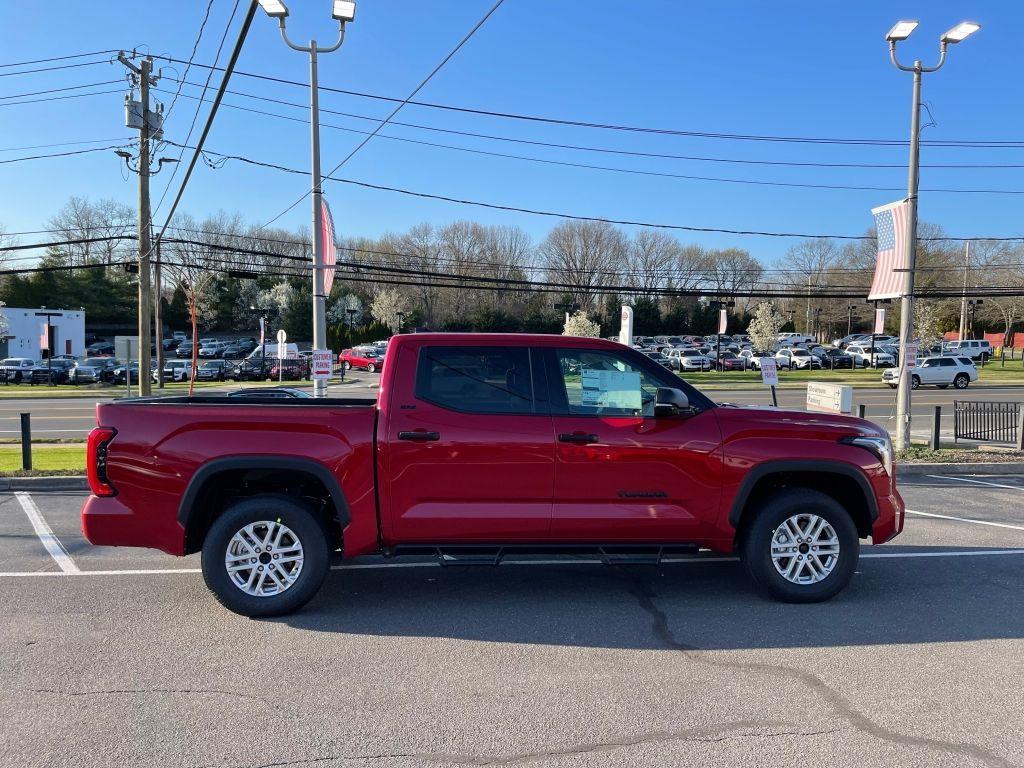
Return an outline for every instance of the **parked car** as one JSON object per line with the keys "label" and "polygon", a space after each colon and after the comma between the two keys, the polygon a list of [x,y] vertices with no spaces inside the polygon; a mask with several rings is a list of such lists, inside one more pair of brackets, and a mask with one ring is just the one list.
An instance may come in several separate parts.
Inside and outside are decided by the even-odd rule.
{"label": "parked car", "polygon": [[310,366],[307,360],[300,358],[293,358],[282,360],[273,360],[270,364],[269,374],[268,378],[272,380],[301,380],[310,378]]}
{"label": "parked car", "polygon": [[[191,360],[170,360],[165,362],[162,374],[162,379],[178,382],[187,381],[191,379],[192,364]],[[158,381],[157,371],[155,369],[152,374],[154,381]]]}
{"label": "parked car", "polygon": [[198,351],[198,357],[206,359],[221,357],[222,350],[228,345],[224,342],[216,340],[205,340]]}
{"label": "parked car", "polygon": [[247,359],[236,365],[226,372],[226,378],[237,381],[261,381],[268,380],[271,366],[275,360],[272,358],[267,358],[265,364],[261,357]]}
{"label": "parked car", "polygon": [[729,352],[723,352],[718,358],[715,363],[716,369],[720,371],[746,370],[746,359],[741,357],[731,351]]}
{"label": "parked car", "polygon": [[870,347],[854,344],[849,344],[846,349],[845,352],[854,358],[855,364],[864,368],[871,367],[893,366],[896,362],[895,356],[883,351],[876,347],[873,354]]}
{"label": "parked car", "polygon": [[172,331],[172,337],[180,342],[184,341],[189,340],[188,336],[185,332],[181,331]]}
{"label": "parked car", "polygon": [[193,350],[192,349],[193,344],[191,339],[186,339],[177,346],[175,350],[175,356],[180,359],[184,359],[186,358],[191,359]]}
{"label": "parked car", "polygon": [[61,358],[54,358],[47,361],[42,361],[31,369],[29,380],[31,384],[64,384],[69,382],[70,372],[74,366],[74,361]]}
{"label": "parked car", "polygon": [[[111,381],[115,384],[126,384],[126,376],[130,376],[131,382],[136,384],[139,380],[139,362],[133,362],[129,365],[121,364],[111,370]],[[151,367],[151,372],[155,374],[155,362]]]}
{"label": "parked car", "polygon": [[822,368],[833,369],[842,369],[846,368],[853,369],[855,366],[855,360],[853,356],[838,348],[827,348],[821,351],[821,364]]}
{"label": "parked car", "polygon": [[650,359],[662,366],[669,369],[673,369],[674,366],[668,357],[660,351],[650,350],[646,350],[642,352]]}
{"label": "parked car", "polygon": [[112,382],[114,369],[120,364],[114,357],[94,357],[79,361],[69,372],[69,384],[86,384]]}
{"label": "parked car", "polygon": [[86,347],[86,357],[114,355],[114,345],[106,342],[98,342]]}
{"label": "parked car", "polygon": [[795,332],[787,332],[778,334],[778,341],[783,345],[790,345],[811,343],[815,338],[807,334],[803,334]]}
{"label": "parked car", "polygon": [[645,356],[613,342],[553,335],[422,333],[396,337],[381,389],[390,396],[360,400],[284,398],[272,404],[232,397],[179,397],[101,402],[87,446],[87,474],[91,492],[81,512],[83,535],[93,545],[154,547],[176,556],[200,551],[204,580],[224,607],[249,617],[296,611],[317,593],[335,557],[434,551],[447,563],[492,552],[494,560],[541,547],[547,558],[559,552],[611,552],[609,545],[630,544],[630,555],[699,546],[726,555],[737,553],[756,584],[775,599],[803,603],[823,601],[842,591],[857,570],[861,538],[886,543],[903,530],[906,509],[895,483],[892,443],[882,427],[851,416],[736,406],[723,407]]}
{"label": "parked car", "polygon": [[241,359],[247,354],[249,350],[244,349],[238,342],[228,342],[220,349],[220,356],[225,359]]}
{"label": "parked car", "polygon": [[[943,390],[951,385],[958,389],[966,389],[970,383],[978,380],[978,372],[973,361],[967,357],[942,356],[925,358],[917,361],[915,367],[909,371],[911,375],[911,385],[914,390],[923,385],[934,385]],[[882,381],[895,389],[898,385],[900,368],[889,368],[883,372]]]}
{"label": "parked car", "polygon": [[30,378],[32,369],[36,366],[35,361],[30,358],[8,358],[0,361],[0,371],[5,372],[7,380],[17,384]]}
{"label": "parked car", "polygon": [[356,348],[342,350],[339,356],[339,362],[344,369],[363,368],[371,373],[383,370],[385,356],[378,349],[372,346],[361,346]]}
{"label": "parked car", "polygon": [[195,381],[226,381],[228,370],[232,367],[230,363],[222,359],[215,360],[207,360],[199,364],[196,370]]}
{"label": "parked car", "polygon": [[258,399],[283,399],[306,398],[312,399],[312,395],[308,391],[290,387],[262,387],[258,388],[243,389],[228,393],[228,397],[235,398]]}
{"label": "parked car", "polygon": [[960,341],[944,342],[942,345],[942,355],[963,356],[968,357],[974,360],[987,361],[992,355],[991,343],[987,340],[964,340]]}
{"label": "parked car", "polygon": [[765,357],[769,357],[776,358],[777,367],[788,367],[788,358],[784,366],[782,366],[776,356],[772,353],[757,351],[747,348],[740,351],[738,356],[745,361],[747,367],[756,370],[761,370],[760,360]]}
{"label": "parked car", "polygon": [[695,349],[677,348],[672,348],[666,354],[673,370],[681,372],[686,371],[709,371],[712,367],[712,360]]}
{"label": "parked car", "polygon": [[805,369],[821,369],[822,365],[820,360],[811,354],[808,350],[798,347],[785,347],[778,352],[775,356],[777,360],[781,357],[787,358],[789,363],[787,367],[794,370]]}

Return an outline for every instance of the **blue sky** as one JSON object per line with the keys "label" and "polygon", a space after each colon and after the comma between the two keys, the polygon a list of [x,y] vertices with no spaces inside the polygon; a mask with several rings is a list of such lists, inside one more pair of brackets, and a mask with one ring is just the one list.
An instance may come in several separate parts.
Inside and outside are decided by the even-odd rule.
{"label": "blue sky", "polygon": [[[919,18],[922,26],[900,49],[903,59],[935,60],[939,33],[965,18],[985,25],[973,39],[952,48],[945,68],[925,77],[924,95],[938,124],[922,134],[929,140],[1024,140],[1021,74],[1024,5],[1008,2],[681,2],[603,3],[581,0],[508,0],[420,94],[421,100],[493,110],[607,123],[739,134],[904,140],[908,132],[911,77],[891,68],[883,35],[897,18]],[[344,177],[431,193],[579,214],[725,228],[859,234],[870,226],[869,208],[899,199],[903,192],[803,189],[709,182],[581,169],[478,155],[376,138],[343,168]],[[321,57],[321,85],[404,97],[491,5],[492,0],[362,0],[342,50]],[[133,45],[187,59],[206,5],[206,0],[84,3],[74,0],[9,4],[2,63]],[[794,144],[654,135],[528,123],[409,106],[396,120],[515,138],[634,151],[736,159],[903,164],[907,148]],[[0,165],[0,225],[9,231],[38,229],[73,194],[135,202],[135,184],[110,151],[70,157]],[[797,168],[641,158],[525,146],[389,126],[382,133],[498,152],[667,173],[765,181],[906,188],[904,168]],[[0,159],[81,147],[16,150],[31,145],[131,136],[123,124],[122,93],[0,107]],[[555,220],[462,206],[329,183],[326,188],[340,236],[374,236],[425,221],[441,224],[460,218],[520,225],[539,241]],[[305,178],[230,162],[220,170],[199,166],[181,208],[198,216],[223,208],[262,224],[306,190]],[[304,169],[309,163],[307,125],[223,108],[207,143],[208,149]],[[921,192],[921,217],[956,235],[1021,235],[1021,196]],[[282,44],[274,24],[259,12],[238,69],[305,81],[308,61]],[[100,65],[0,78],[0,105],[4,96],[119,78],[121,65]],[[1020,169],[922,169],[922,187],[1024,189]],[[334,41],[328,0],[291,0],[290,35]],[[711,247],[741,247],[768,262],[783,254],[791,240],[684,232],[681,239]],[[925,148],[922,163],[1024,163],[1024,149]],[[234,0],[216,0],[196,61],[211,63]],[[391,108],[382,102],[323,92],[321,107],[382,118]],[[305,89],[236,77],[231,88],[304,104]],[[357,134],[324,127],[322,139],[325,172],[362,139]],[[166,125],[166,138],[183,141],[198,102],[181,97]],[[305,119],[305,110],[232,96],[224,101]],[[323,114],[322,122],[365,131],[371,122]],[[310,216],[305,202],[280,221],[301,227]],[[168,172],[154,178],[155,202]],[[187,79],[202,83],[206,71],[193,69]]]}

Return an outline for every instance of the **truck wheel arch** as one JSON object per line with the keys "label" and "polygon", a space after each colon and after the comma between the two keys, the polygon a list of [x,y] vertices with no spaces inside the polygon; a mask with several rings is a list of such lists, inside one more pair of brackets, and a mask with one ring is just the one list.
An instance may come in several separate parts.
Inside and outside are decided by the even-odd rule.
{"label": "truck wheel arch", "polygon": [[752,467],[744,478],[733,500],[728,519],[738,533],[737,541],[746,523],[756,512],[756,503],[759,497],[781,487],[807,487],[821,491],[834,498],[850,513],[861,537],[870,536],[871,526],[879,514],[874,493],[866,475],[854,466],[836,461],[808,460],[785,460],[768,462]]}
{"label": "truck wheel arch", "polygon": [[192,476],[180,501],[177,518],[185,533],[185,554],[197,551],[201,548],[203,538],[218,510],[207,509],[202,503],[218,485],[218,480],[250,473],[286,473],[296,477],[305,476],[318,482],[326,492],[334,510],[334,520],[337,524],[339,533],[350,523],[349,505],[337,479],[328,467],[318,461],[290,456],[258,455],[254,456],[234,456],[211,460],[201,466]]}

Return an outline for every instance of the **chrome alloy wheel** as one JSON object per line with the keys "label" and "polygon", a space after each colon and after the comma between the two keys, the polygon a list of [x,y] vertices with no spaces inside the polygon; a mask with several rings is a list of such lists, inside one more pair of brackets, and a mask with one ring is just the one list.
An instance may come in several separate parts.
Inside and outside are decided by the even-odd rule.
{"label": "chrome alloy wheel", "polygon": [[781,523],[772,533],[771,554],[773,563],[779,574],[792,583],[804,585],[819,583],[830,575],[838,563],[840,550],[838,535],[832,526],[823,518],[813,514],[801,513],[790,517]]}
{"label": "chrome alloy wheel", "polygon": [[225,556],[225,567],[233,584],[247,594],[258,597],[269,597],[281,594],[294,584],[302,570],[304,557],[302,544],[294,532],[282,523],[274,521],[256,521],[237,531],[228,543]]}

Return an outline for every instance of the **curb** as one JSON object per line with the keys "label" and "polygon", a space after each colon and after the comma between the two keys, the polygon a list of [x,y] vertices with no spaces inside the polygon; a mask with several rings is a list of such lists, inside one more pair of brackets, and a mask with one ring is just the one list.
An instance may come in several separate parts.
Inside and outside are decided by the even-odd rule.
{"label": "curb", "polygon": [[897,463],[897,478],[910,476],[933,475],[997,475],[1024,474],[1024,462],[1010,462],[1000,463],[996,462],[982,463]]}
{"label": "curb", "polygon": [[40,477],[12,477],[0,478],[0,491],[67,491],[89,490],[86,476],[42,476]]}

